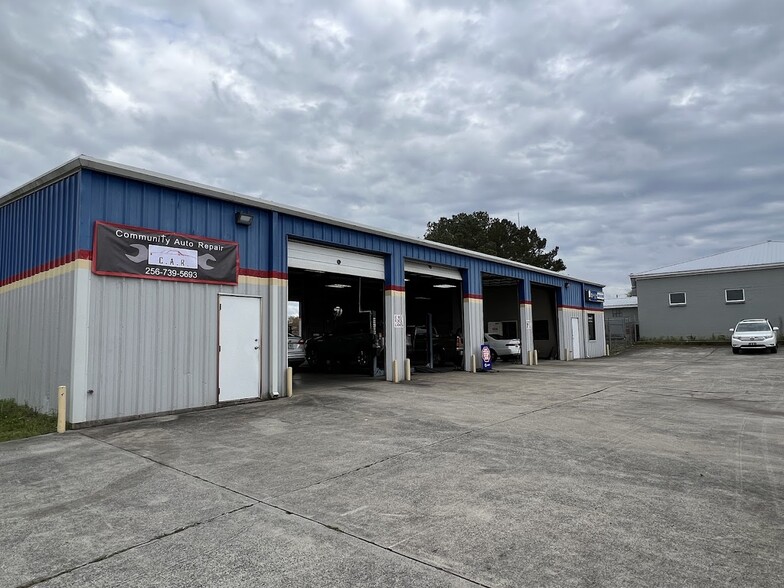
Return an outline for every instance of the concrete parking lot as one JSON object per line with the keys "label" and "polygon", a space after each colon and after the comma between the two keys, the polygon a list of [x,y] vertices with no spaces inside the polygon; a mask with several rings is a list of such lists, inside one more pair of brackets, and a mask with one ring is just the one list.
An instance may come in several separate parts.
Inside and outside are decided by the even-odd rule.
{"label": "concrete parking lot", "polygon": [[363,378],[325,378],[320,385],[297,390],[294,398],[149,419],[0,444],[0,586],[780,586],[784,575],[784,354],[733,356],[727,346],[638,349],[617,357],[569,362],[544,362],[536,368],[501,364],[495,373],[421,374],[410,383],[395,385]]}

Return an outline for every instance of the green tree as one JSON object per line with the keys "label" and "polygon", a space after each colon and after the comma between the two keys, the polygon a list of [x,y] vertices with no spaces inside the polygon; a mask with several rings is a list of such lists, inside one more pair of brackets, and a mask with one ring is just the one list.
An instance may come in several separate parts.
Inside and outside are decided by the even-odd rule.
{"label": "green tree", "polygon": [[472,213],[459,213],[450,218],[442,217],[437,221],[428,223],[425,239],[504,258],[555,271],[562,271],[566,269],[564,262],[556,257],[559,247],[546,251],[547,240],[539,236],[536,230],[525,226],[520,227],[507,219],[491,218],[487,212],[477,211]]}

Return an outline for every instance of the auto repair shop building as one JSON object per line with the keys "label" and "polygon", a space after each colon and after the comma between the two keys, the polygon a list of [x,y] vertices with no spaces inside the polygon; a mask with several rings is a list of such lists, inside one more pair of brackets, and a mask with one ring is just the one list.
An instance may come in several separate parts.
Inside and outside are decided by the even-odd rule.
{"label": "auto repair shop building", "polygon": [[67,421],[79,425],[216,405],[223,402],[284,396],[286,388],[289,300],[300,303],[304,337],[326,331],[334,308],[373,315],[385,340],[384,371],[387,380],[393,381],[393,361],[401,374],[406,356],[406,325],[423,325],[427,315],[442,333],[461,335],[466,348],[462,369],[471,370],[470,355],[478,357],[488,323],[498,332],[522,338],[523,361],[535,347],[540,357],[565,360],[605,355],[602,285],[498,258],[366,227],[127,166],[80,156],[0,198],[0,398],[12,398],[43,411],[54,411],[58,385],[68,386]]}

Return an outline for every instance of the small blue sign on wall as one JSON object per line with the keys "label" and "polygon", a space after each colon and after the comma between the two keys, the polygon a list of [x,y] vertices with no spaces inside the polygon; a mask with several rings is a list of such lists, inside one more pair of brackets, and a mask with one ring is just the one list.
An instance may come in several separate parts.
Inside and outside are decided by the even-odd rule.
{"label": "small blue sign on wall", "polygon": [[586,301],[591,302],[602,302],[605,300],[604,291],[586,290],[585,295]]}
{"label": "small blue sign on wall", "polygon": [[483,344],[481,347],[481,362],[483,371],[488,371],[492,369],[492,358],[489,345]]}

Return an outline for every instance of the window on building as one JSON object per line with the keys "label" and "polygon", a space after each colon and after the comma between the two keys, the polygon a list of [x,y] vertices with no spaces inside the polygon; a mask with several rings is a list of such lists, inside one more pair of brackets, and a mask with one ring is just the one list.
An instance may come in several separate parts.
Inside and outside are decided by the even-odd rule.
{"label": "window on building", "polygon": [[676,292],[672,293],[669,293],[669,306],[686,305],[686,297],[685,292]]}
{"label": "window on building", "polygon": [[745,292],[742,288],[740,289],[725,289],[725,301],[728,303],[741,303],[745,302]]}
{"label": "window on building", "polygon": [[621,309],[613,309],[612,312],[612,316],[615,317],[622,317],[623,315],[623,313]]}
{"label": "window on building", "polygon": [[588,338],[592,341],[596,340],[596,335],[595,314],[593,313],[587,313],[588,331]]}

